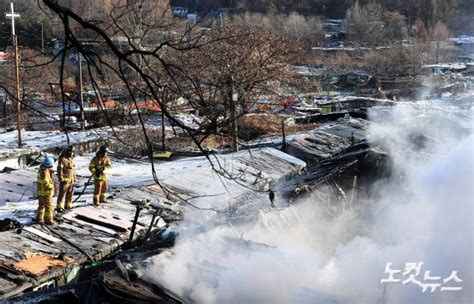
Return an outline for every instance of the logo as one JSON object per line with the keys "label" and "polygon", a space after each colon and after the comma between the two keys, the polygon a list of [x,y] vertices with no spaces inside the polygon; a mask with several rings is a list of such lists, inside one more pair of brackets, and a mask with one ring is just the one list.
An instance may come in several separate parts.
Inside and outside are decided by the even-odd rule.
{"label": "logo", "polygon": [[[419,286],[422,293],[426,293],[429,289],[431,293],[438,292],[447,292],[460,291],[464,288],[459,284],[463,282],[463,280],[459,278],[457,270],[453,270],[449,276],[443,279],[441,276],[432,275],[430,270],[422,271],[423,262],[411,263],[406,263],[403,271],[396,269],[392,269],[392,263],[388,262],[385,267],[385,273],[389,277],[380,280],[380,284],[403,284],[401,285],[413,284]],[[424,276],[420,276],[422,272]]]}

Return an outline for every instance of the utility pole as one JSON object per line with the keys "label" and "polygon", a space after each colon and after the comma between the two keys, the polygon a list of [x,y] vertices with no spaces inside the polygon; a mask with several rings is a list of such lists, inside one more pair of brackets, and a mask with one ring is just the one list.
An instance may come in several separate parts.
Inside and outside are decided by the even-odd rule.
{"label": "utility pole", "polygon": [[80,52],[78,52],[78,59],[79,79],[79,91],[80,101],[81,121],[81,128],[83,132],[85,129],[85,118],[83,106],[83,90],[82,71],[82,57]]}
{"label": "utility pole", "polygon": [[45,22],[41,21],[41,51],[43,55],[44,53],[44,23]]}
{"label": "utility pole", "polygon": [[440,40],[440,35],[439,31],[441,30],[437,29],[436,28],[437,32],[437,36],[436,49],[436,64],[439,64],[439,56]]}
{"label": "utility pole", "polygon": [[282,130],[283,146],[282,145],[283,152],[285,152],[286,154],[287,150],[286,136],[285,131],[285,120],[282,120],[281,123]]}
{"label": "utility pole", "polygon": [[162,90],[162,96],[161,104],[162,102],[161,115],[161,125],[162,133],[161,137],[162,143],[162,151],[166,151],[166,142],[165,138],[166,134],[165,129],[165,117],[164,110],[165,112],[166,94],[166,87],[163,87]]}
{"label": "utility pole", "polygon": [[237,120],[236,109],[236,104],[238,100],[238,96],[234,92],[234,80],[232,76],[230,76],[230,92],[231,114],[231,118],[230,116],[231,122],[232,135],[233,147],[233,151],[236,152],[239,150],[238,145],[238,128],[236,118]]}
{"label": "utility pole", "polygon": [[22,144],[22,135],[21,131],[22,127],[21,103],[20,96],[20,82],[19,59],[19,52],[18,41],[17,36],[15,32],[15,18],[20,18],[20,15],[14,12],[14,5],[15,4],[11,3],[11,12],[5,14],[6,17],[11,18],[12,22],[12,35],[15,53],[15,66],[16,80],[17,114],[18,144],[20,148]]}

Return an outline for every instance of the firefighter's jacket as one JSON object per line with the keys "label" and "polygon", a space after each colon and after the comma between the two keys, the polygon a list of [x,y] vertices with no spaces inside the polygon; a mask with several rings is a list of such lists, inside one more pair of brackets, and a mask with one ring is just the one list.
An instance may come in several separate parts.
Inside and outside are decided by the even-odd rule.
{"label": "firefighter's jacket", "polygon": [[41,167],[40,168],[37,174],[37,192],[39,197],[53,197],[54,193],[54,183],[49,169]]}
{"label": "firefighter's jacket", "polygon": [[57,169],[58,178],[59,182],[61,182],[72,183],[76,181],[76,174],[75,163],[74,158],[64,156],[59,159]]}
{"label": "firefighter's jacket", "polygon": [[[101,157],[95,156],[91,161],[89,165],[89,169],[92,174],[93,175],[95,180],[104,181],[108,180],[107,179],[107,170],[111,168],[111,161],[109,157],[107,156]],[[98,169],[102,169],[102,174],[98,175],[96,173]]]}

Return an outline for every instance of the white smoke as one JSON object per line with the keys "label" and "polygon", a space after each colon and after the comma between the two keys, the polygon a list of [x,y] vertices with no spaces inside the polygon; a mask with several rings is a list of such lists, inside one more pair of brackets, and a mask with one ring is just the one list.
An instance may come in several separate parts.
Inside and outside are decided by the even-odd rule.
{"label": "white smoke", "polygon": [[[307,199],[283,210],[260,211],[257,223],[212,227],[204,233],[191,237],[184,235],[178,239],[173,255],[154,257],[145,271],[148,278],[161,284],[188,300],[204,303],[472,303],[473,265],[473,197],[474,138],[472,134],[472,113],[464,111],[460,115],[448,108],[402,104],[389,110],[375,109],[371,112],[372,125],[369,132],[372,141],[381,145],[393,161],[394,176],[388,181],[380,181],[373,186],[375,200],[362,200],[343,210],[314,198]],[[457,270],[463,286],[462,292],[421,292],[420,286],[399,284],[381,285],[380,280],[389,276],[383,272],[387,262],[392,262],[392,269],[404,270],[405,263],[424,262],[422,272],[417,279],[422,279],[424,270],[430,270],[432,276],[447,277],[453,270]],[[466,126],[458,122],[465,120]]]}

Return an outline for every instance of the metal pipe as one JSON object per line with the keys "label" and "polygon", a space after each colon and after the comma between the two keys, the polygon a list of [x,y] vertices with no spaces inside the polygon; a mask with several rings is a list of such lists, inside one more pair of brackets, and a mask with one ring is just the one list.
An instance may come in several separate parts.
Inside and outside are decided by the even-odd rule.
{"label": "metal pipe", "polygon": [[152,228],[156,218],[157,214],[157,212],[153,212],[153,215],[148,229],[147,234],[147,239],[150,236]]}
{"label": "metal pipe", "polygon": [[78,52],[78,57],[79,81],[79,90],[80,102],[81,128],[83,132],[85,129],[85,118],[83,104],[83,86],[82,63],[82,57],[81,53]]}
{"label": "metal pipe", "polygon": [[130,242],[134,239],[133,238],[135,232],[136,226],[140,212],[142,208],[142,204],[141,202],[137,202],[136,209],[136,211],[133,223],[132,228],[129,239],[129,243]]}

